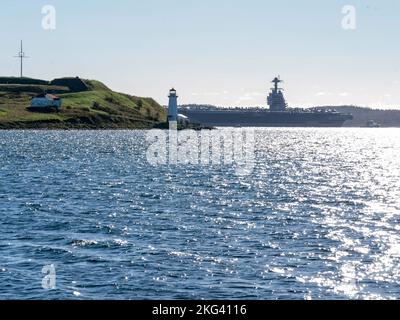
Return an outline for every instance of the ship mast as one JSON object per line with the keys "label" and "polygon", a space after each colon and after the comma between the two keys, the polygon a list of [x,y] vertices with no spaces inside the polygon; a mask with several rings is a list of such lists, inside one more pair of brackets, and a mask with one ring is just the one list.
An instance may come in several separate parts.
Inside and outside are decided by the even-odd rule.
{"label": "ship mast", "polygon": [[278,78],[280,77],[275,77],[273,81],[271,82],[274,83],[274,89],[273,89],[276,94],[278,91],[279,90],[283,90],[278,87],[280,82],[281,84],[283,81]]}
{"label": "ship mast", "polygon": [[272,82],[274,84],[274,88],[271,89],[271,93],[269,95],[267,99],[268,104],[270,108],[270,111],[277,112],[281,112],[286,110],[287,106],[287,104],[284,97],[282,91],[284,90],[281,88],[279,88],[279,84],[283,82],[279,77],[275,77]]}

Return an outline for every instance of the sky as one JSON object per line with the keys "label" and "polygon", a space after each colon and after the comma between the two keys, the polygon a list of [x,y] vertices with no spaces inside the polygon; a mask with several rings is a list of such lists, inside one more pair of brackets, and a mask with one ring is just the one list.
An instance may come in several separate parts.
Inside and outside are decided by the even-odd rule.
{"label": "sky", "polygon": [[[162,104],[167,104],[168,91],[172,87],[177,88],[181,104],[194,103],[224,106],[266,106],[266,97],[274,77],[278,75],[284,80],[285,95],[291,107],[304,107],[349,104],[382,108],[400,108],[400,1],[396,0],[295,0],[168,0],[84,0],[2,0],[0,6],[0,76],[19,75],[19,61],[13,57],[18,52],[20,39],[24,41],[24,50],[30,58],[25,60],[25,76],[50,80],[57,77],[72,76],[100,80],[114,90],[140,96],[152,97]],[[42,7],[52,5],[56,11],[55,30],[48,30],[42,27]],[[349,16],[341,11],[346,4],[355,8],[355,29],[343,28],[343,20]]]}

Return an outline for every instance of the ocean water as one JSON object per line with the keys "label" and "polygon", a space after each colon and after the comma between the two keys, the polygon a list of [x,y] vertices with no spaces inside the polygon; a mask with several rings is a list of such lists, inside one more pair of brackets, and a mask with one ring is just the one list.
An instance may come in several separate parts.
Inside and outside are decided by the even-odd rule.
{"label": "ocean water", "polygon": [[145,131],[0,131],[0,299],[371,299],[400,299],[400,129],[264,129],[256,131],[254,168],[249,175],[238,176],[231,165],[149,165],[146,155],[148,144]]}

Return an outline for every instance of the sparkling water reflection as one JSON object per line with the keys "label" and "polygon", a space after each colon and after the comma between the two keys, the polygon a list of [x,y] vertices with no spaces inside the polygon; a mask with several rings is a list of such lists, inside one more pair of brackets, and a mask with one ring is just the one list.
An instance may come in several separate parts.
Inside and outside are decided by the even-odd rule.
{"label": "sparkling water reflection", "polygon": [[[400,187],[400,129],[266,129],[256,131],[256,167],[250,176],[238,177],[230,166],[149,166],[146,160],[146,132],[136,131],[63,132],[51,131],[0,131],[0,248],[0,298],[63,299],[225,299],[361,299],[400,298],[400,237],[399,233]],[[42,267],[52,263],[56,266],[57,286],[55,290],[47,291],[42,288]]]}

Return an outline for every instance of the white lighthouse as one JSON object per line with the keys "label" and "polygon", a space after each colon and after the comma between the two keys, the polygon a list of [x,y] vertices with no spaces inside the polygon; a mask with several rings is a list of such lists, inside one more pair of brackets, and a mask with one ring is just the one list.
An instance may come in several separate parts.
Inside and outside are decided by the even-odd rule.
{"label": "white lighthouse", "polygon": [[176,90],[172,88],[169,93],[169,98],[168,113],[168,117],[169,129],[172,130],[177,130],[178,118],[178,107],[177,98],[178,98]]}

